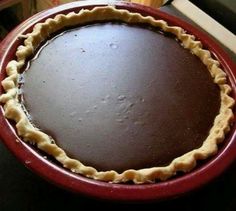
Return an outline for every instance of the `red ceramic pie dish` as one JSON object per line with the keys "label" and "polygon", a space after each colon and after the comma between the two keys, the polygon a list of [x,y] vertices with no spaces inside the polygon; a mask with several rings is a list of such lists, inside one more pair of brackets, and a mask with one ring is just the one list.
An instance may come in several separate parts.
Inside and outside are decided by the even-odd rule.
{"label": "red ceramic pie dish", "polygon": [[[83,194],[102,199],[129,201],[147,201],[165,199],[178,196],[200,187],[208,182],[223,172],[236,158],[236,128],[235,124],[232,126],[231,131],[227,136],[225,142],[220,146],[219,153],[201,164],[191,172],[184,175],[176,177],[164,182],[159,182],[155,184],[144,184],[140,185],[124,184],[113,184],[89,179],[75,174],[46,159],[31,147],[23,141],[17,135],[14,128],[14,124],[5,118],[2,106],[0,106],[0,138],[19,160],[36,173],[47,180],[61,187],[74,192]],[[116,3],[116,8],[127,9],[132,12],[138,12],[145,16],[150,15],[156,18],[165,20],[171,25],[176,25],[182,27],[189,33],[194,35],[202,42],[205,47],[210,50],[221,63],[222,67],[228,76],[229,82],[232,88],[232,97],[235,98],[236,90],[236,69],[235,65],[221,48],[211,39],[204,33],[198,30],[191,25],[177,18],[163,12],[147,7],[129,3],[120,2]],[[17,38],[19,34],[24,34],[32,30],[33,25],[57,14],[61,13],[65,14],[72,11],[78,12],[81,8],[92,8],[96,6],[101,6],[106,5],[101,3],[76,2],[64,5],[40,13],[30,18],[21,24],[8,35],[0,44],[0,82],[6,77],[5,69],[8,62],[14,58],[15,51],[21,40]],[[1,86],[0,94],[4,93]]]}

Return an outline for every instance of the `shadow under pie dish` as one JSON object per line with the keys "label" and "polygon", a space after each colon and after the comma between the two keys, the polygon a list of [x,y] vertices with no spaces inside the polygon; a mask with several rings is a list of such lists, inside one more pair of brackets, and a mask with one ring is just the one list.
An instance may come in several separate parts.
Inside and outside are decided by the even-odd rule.
{"label": "shadow under pie dish", "polygon": [[137,13],[112,6],[102,6],[81,10],[77,13],[70,13],[46,19],[34,27],[33,32],[24,33],[22,37],[24,45],[19,46],[16,53],[17,59],[8,63],[6,69],[7,77],[1,82],[5,91],[0,98],[3,105],[6,118],[16,121],[16,129],[18,134],[24,141],[35,143],[39,149],[52,156],[66,168],[81,175],[98,180],[116,183],[123,183],[131,181],[135,183],[151,183],[169,179],[179,171],[188,172],[194,168],[197,160],[206,159],[217,152],[217,144],[224,140],[225,134],[229,131],[233,116],[232,108],[234,101],[229,95],[231,89],[226,80],[226,75],[219,63],[211,53],[205,49],[200,41],[177,25],[170,25],[165,21],[143,16]]}

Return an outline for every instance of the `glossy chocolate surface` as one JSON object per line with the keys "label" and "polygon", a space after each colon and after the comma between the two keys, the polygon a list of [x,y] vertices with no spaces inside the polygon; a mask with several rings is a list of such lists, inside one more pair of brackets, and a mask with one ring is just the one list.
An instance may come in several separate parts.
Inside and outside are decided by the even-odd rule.
{"label": "glossy chocolate surface", "polygon": [[207,136],[215,117],[219,111],[220,102],[219,95],[219,88],[213,82],[208,71],[199,59],[183,48],[172,38],[146,28],[117,23],[102,23],[87,26],[68,31],[49,41],[39,52],[24,75],[25,82],[23,87],[25,104],[36,126],[51,135],[56,141],[71,157],[79,159],[86,165],[90,165],[100,170],[114,170],[121,171],[132,168],[137,169],[155,166],[167,165],[175,158],[191,150],[200,146]]}

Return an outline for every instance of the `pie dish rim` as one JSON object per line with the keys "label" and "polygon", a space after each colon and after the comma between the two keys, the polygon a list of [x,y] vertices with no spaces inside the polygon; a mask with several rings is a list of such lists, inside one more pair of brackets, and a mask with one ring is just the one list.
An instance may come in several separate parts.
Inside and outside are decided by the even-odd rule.
{"label": "pie dish rim", "polygon": [[148,7],[148,9],[149,9],[149,8]]}

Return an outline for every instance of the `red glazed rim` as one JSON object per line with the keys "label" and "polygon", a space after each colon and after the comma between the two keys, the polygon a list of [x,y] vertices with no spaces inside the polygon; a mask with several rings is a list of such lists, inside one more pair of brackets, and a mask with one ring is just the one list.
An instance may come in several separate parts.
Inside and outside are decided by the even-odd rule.
{"label": "red glazed rim", "polygon": [[[218,154],[190,173],[167,181],[154,184],[135,185],[123,184],[112,184],[93,180],[72,173],[52,163],[40,155],[18,137],[8,120],[4,118],[2,105],[0,107],[0,135],[3,141],[16,157],[29,168],[47,180],[55,184],[68,190],[101,199],[117,200],[122,201],[148,201],[172,198],[196,189],[207,183],[220,174],[236,159],[236,125],[234,124],[230,133],[221,148]],[[198,30],[191,25],[175,17],[158,10],[136,4],[124,2],[115,2],[117,8],[127,9],[133,12],[138,12],[144,15],[150,15],[156,18],[165,20],[171,25],[176,25],[180,26],[190,33],[194,35],[200,40],[207,49],[211,50],[221,63],[229,78],[229,82],[233,88],[232,95],[235,99],[236,91],[236,66],[227,55],[215,42],[202,32]],[[8,62],[14,58],[15,51],[20,42],[17,38],[18,35],[26,33],[31,30],[33,25],[59,13],[67,13],[71,11],[78,11],[82,8],[92,8],[96,6],[101,6],[107,4],[86,1],[84,2],[75,2],[64,5],[38,13],[21,24],[6,37],[0,45],[0,81],[4,79],[5,75],[5,68]],[[3,93],[2,87],[0,87],[0,94]]]}

